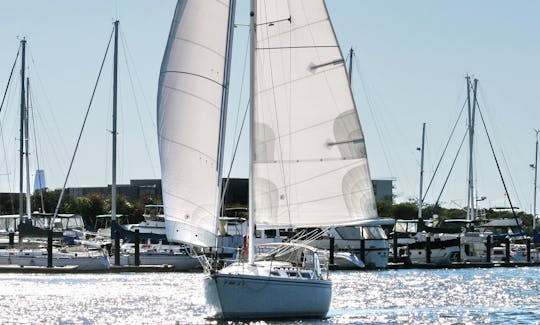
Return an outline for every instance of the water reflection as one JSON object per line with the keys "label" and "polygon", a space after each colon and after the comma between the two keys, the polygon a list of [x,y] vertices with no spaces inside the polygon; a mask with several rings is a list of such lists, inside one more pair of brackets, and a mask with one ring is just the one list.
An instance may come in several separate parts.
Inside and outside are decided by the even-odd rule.
{"label": "water reflection", "polygon": [[[315,322],[311,320],[304,323],[358,324],[381,324],[386,323],[407,324],[504,323],[533,323],[540,319],[540,279],[540,268],[498,268],[493,269],[445,270],[411,270],[368,272],[336,272],[332,274],[334,285],[332,305],[327,319]],[[217,323],[207,318],[211,312],[205,304],[202,287],[203,273],[126,273],[122,274],[80,274],[56,275],[0,274],[0,309],[2,323],[71,323],[76,324],[107,323]],[[291,323],[291,320],[271,323]]]}

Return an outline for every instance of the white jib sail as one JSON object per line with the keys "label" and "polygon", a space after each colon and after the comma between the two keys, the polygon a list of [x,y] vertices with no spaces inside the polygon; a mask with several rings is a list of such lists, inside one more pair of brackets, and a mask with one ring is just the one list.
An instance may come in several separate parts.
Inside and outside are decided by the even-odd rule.
{"label": "white jib sail", "polygon": [[254,176],[254,211],[257,226],[289,226],[296,227],[348,225],[359,221],[378,217],[368,165],[363,134],[348,81],[344,61],[323,0],[262,0],[258,3],[257,14],[256,74],[253,172]]}
{"label": "white jib sail", "polygon": [[157,105],[158,136],[161,167],[164,210],[168,240],[206,247],[215,245],[216,214],[219,195],[217,161],[227,35],[229,11],[229,0],[180,0],[177,4],[160,72]]}

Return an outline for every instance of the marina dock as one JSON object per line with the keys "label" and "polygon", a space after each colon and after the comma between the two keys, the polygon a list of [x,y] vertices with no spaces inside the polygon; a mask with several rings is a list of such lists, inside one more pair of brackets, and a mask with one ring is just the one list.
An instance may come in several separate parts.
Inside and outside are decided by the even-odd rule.
{"label": "marina dock", "polygon": [[59,266],[60,267],[32,266],[8,265],[0,265],[0,273],[25,273],[48,274],[86,273],[122,273],[126,272],[145,273],[174,272],[176,271],[173,265],[148,265],[138,266],[130,265],[116,266],[112,265],[109,269],[105,270],[95,271],[83,270],[79,269],[77,265]]}

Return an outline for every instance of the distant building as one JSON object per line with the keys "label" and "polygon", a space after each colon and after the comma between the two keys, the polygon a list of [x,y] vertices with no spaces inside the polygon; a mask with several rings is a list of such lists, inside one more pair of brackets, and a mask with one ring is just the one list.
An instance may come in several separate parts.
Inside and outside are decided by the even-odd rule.
{"label": "distant building", "polygon": [[[141,180],[131,180],[129,184],[117,184],[117,193],[125,197],[129,200],[134,200],[148,195],[159,196],[162,194],[162,185],[160,179],[143,179]],[[248,179],[244,178],[231,178],[228,183],[227,179],[223,179],[223,188],[227,184],[227,190],[225,197],[225,206],[236,207],[247,207],[249,194],[248,183]],[[372,179],[374,192],[376,200],[382,200],[393,204],[393,179]],[[111,185],[104,187],[82,187],[68,188],[67,193],[72,197],[77,197],[84,196],[91,193],[100,193],[106,195],[111,195]]]}
{"label": "distant building", "polygon": [[[149,195],[155,196],[159,195],[160,196],[162,192],[161,181],[160,179],[143,179],[141,180],[131,180],[129,184],[117,184],[117,194],[123,196],[129,200],[134,200]],[[112,190],[112,186],[110,185],[104,187],[81,187],[67,188],[67,193],[72,197],[78,197],[93,193],[99,193],[105,195],[111,195]]]}
{"label": "distant building", "polygon": [[394,179],[389,178],[387,179],[373,179],[372,181],[375,198],[378,201],[385,201],[389,203],[393,203],[393,196],[394,198],[393,191],[393,185]]}

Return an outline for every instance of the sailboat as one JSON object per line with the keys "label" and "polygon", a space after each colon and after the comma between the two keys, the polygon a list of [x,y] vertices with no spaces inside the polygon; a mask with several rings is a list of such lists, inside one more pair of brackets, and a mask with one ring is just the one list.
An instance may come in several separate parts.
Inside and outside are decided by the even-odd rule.
{"label": "sailboat", "polygon": [[[235,262],[219,271],[210,264],[206,265],[205,291],[208,303],[215,308],[217,317],[228,319],[302,317],[324,317],[330,308],[332,283],[322,269],[317,249],[303,243],[284,243],[264,254],[257,255],[253,243],[255,230],[282,228],[325,228],[353,225],[363,222],[376,211],[363,136],[343,59],[324,1],[320,0],[277,0],[269,2],[251,0],[250,18],[251,60],[250,102],[249,209],[248,260]],[[164,209],[168,239],[203,248],[213,247],[216,243],[217,223],[220,207],[221,169],[235,1],[196,1],[180,0],[177,4],[161,69],[158,93],[158,132],[162,178]]]}
{"label": "sailboat", "polygon": [[[21,57],[21,88],[20,117],[19,181],[19,197],[18,248],[0,249],[0,266],[11,265],[18,267],[33,266],[43,267],[49,266],[49,252],[51,254],[52,265],[59,267],[71,266],[80,270],[89,271],[104,270],[109,267],[109,261],[103,250],[90,248],[82,245],[69,247],[53,248],[48,252],[43,243],[36,241],[25,241],[25,229],[34,229],[32,223],[38,226],[43,217],[42,213],[36,216],[36,221],[32,218],[30,181],[29,172],[29,137],[30,133],[29,124],[29,78],[25,78],[25,59],[27,40],[23,39],[20,43]],[[49,216],[49,227],[52,236],[53,225],[56,218]],[[24,182],[26,185],[26,195],[23,195]]]}

